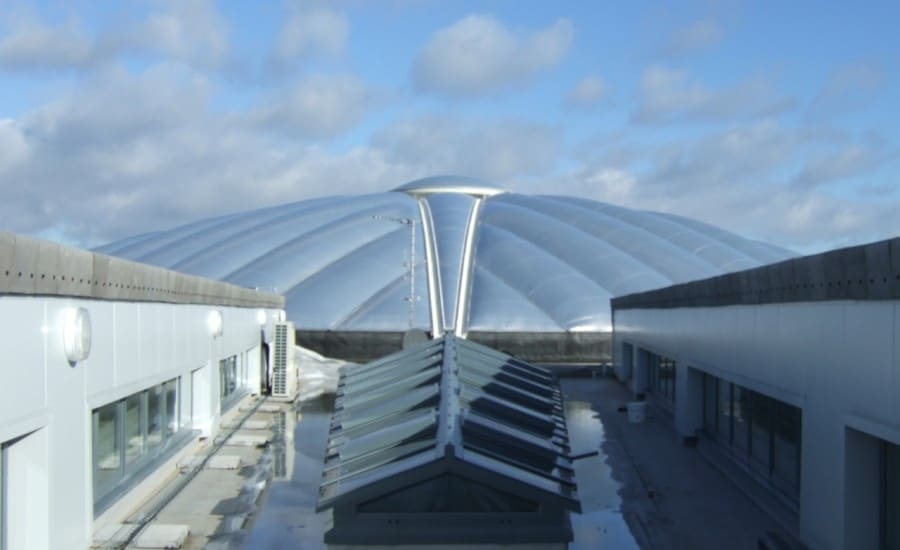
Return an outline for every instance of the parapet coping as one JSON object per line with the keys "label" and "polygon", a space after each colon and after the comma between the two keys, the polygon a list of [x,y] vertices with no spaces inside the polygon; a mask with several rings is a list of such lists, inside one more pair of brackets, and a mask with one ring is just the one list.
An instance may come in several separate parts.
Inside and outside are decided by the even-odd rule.
{"label": "parapet coping", "polygon": [[53,242],[7,232],[0,232],[0,295],[60,296],[80,298],[121,301],[270,308],[283,309],[285,301],[283,296],[127,260]]}
{"label": "parapet coping", "polygon": [[890,239],[787,260],[755,268],[653,290],[616,297],[611,300],[612,309],[658,309],[692,307],[714,307],[718,306],[847,300],[900,300],[900,236]]}

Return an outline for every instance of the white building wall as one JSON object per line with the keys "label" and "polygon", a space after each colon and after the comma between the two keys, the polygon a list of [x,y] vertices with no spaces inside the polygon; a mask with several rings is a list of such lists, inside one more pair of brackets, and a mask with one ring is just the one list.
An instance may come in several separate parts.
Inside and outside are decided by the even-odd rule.
{"label": "white building wall", "polygon": [[[188,305],[29,296],[0,296],[0,377],[0,443],[7,445],[7,546],[14,550],[86,548],[91,544],[94,520],[93,507],[91,413],[94,409],[175,377],[182,378],[182,416],[193,414],[194,426],[214,436],[219,417],[218,360],[259,349],[261,328],[257,320],[257,309],[203,305]],[[83,307],[90,313],[93,338],[88,359],[73,365],[66,359],[63,347],[63,312],[70,307]],[[221,337],[212,338],[206,322],[210,310],[222,311],[224,331]],[[263,332],[270,338],[275,310],[268,310],[268,325]],[[192,371],[202,383],[191,388]],[[191,414],[191,398],[195,401]]]}
{"label": "white building wall", "polygon": [[[800,534],[806,543],[816,549],[865,548],[874,541],[870,502],[877,487],[871,487],[866,475],[873,467],[871,455],[864,447],[874,437],[900,445],[900,301],[825,301],[818,302],[666,309],[620,309],[615,312],[615,353],[621,355],[624,343],[633,344],[635,362],[640,348],[665,355],[678,361],[678,390],[687,385],[688,367],[698,369],[794,405],[803,409],[800,502]],[[688,404],[677,403],[675,425],[685,435],[694,435],[687,426],[697,426],[683,418],[690,413]],[[862,443],[847,442],[862,433]]]}

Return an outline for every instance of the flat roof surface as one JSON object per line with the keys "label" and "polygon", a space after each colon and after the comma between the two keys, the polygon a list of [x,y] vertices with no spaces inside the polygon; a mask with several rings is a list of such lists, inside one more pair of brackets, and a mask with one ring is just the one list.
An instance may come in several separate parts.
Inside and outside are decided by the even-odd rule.
{"label": "flat roof surface", "polygon": [[[565,378],[561,380],[572,455],[589,455],[574,462],[583,513],[571,515],[575,539],[569,549],[624,548],[757,548],[757,540],[768,531],[781,532],[781,526],[753,502],[727,477],[703,458],[696,448],[684,447],[668,419],[652,414],[644,424],[630,424],[618,408],[632,398],[626,388],[613,379]],[[251,550],[288,548],[325,549],[324,534],[331,525],[331,511],[315,512],[333,400],[325,397],[298,405],[301,417],[293,436],[293,471],[285,479],[275,479],[260,505],[261,510],[243,546]]]}

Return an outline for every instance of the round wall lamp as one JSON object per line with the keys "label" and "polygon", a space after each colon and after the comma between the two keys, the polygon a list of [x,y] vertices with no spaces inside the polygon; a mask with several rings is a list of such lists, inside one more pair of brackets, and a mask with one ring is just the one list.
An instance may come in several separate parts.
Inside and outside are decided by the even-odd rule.
{"label": "round wall lamp", "polygon": [[260,308],[257,312],[256,316],[256,320],[259,325],[262,326],[266,325],[267,321],[267,314],[265,310],[261,309]]}
{"label": "round wall lamp", "polygon": [[65,354],[69,362],[73,364],[86,359],[89,355],[91,347],[92,336],[90,315],[85,308],[77,307],[69,308],[64,311],[63,328],[63,341]]}
{"label": "round wall lamp", "polygon": [[218,310],[211,310],[207,317],[207,326],[210,332],[213,337],[220,337],[223,333],[223,320],[221,312]]}

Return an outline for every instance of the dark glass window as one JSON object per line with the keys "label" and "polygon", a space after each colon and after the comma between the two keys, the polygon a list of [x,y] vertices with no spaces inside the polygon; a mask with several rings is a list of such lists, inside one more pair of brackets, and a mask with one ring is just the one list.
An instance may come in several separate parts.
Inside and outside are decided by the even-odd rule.
{"label": "dark glass window", "polygon": [[717,378],[704,373],[704,388],[703,392],[704,398],[704,429],[707,434],[712,437],[716,437],[717,433],[718,407],[718,395]]}
{"label": "dark glass window", "polygon": [[884,465],[883,518],[883,548],[887,550],[895,550],[900,549],[900,446],[885,442],[883,456]]}
{"label": "dark glass window", "polygon": [[237,356],[232,356],[219,361],[220,399],[220,407],[224,410],[232,402],[229,398],[233,396],[238,388]]}
{"label": "dark glass window", "polygon": [[703,387],[704,432],[732,450],[732,456],[739,462],[759,474],[783,493],[793,499],[799,496],[802,412],[799,408],[708,374],[704,374]]}
{"label": "dark glass window", "polygon": [[675,399],[676,364],[674,360],[657,354],[649,353],[649,385],[650,391],[667,402],[674,403]]}
{"label": "dark glass window", "polygon": [[115,497],[118,488],[124,486],[141,477],[153,460],[168,450],[180,427],[178,415],[178,379],[173,379],[105,405],[92,411],[92,452],[95,513],[103,510]]}
{"label": "dark glass window", "polygon": [[799,408],[780,402],[776,402],[773,424],[773,478],[790,493],[797,493],[799,488],[801,434],[801,412]]}
{"label": "dark glass window", "polygon": [[753,465],[767,476],[771,475],[771,450],[772,426],[771,419],[774,400],[756,392],[747,391],[750,403],[751,447],[751,456]]}
{"label": "dark glass window", "polygon": [[733,423],[733,433],[732,444],[734,448],[744,454],[748,454],[749,448],[749,427],[750,397],[749,392],[740,386],[733,384],[733,391],[732,415]]}
{"label": "dark glass window", "polygon": [[718,391],[719,389],[718,404],[719,415],[718,422],[718,432],[721,440],[729,444],[731,443],[732,415],[731,403],[732,401],[732,384],[719,378],[718,383]]}

